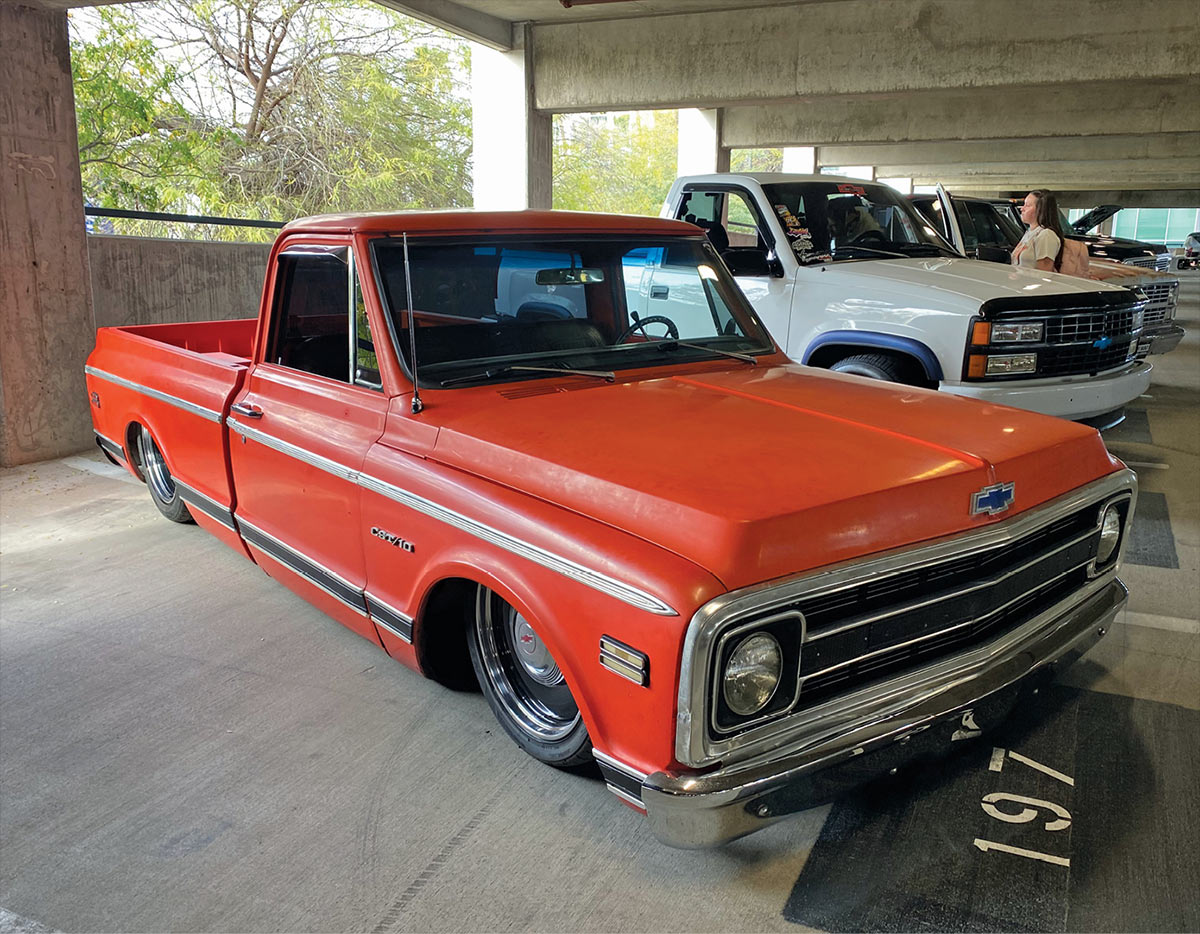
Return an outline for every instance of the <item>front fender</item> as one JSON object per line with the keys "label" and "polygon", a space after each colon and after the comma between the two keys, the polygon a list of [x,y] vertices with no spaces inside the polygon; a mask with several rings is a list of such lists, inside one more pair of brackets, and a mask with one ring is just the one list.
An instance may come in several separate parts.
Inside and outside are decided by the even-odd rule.
{"label": "front fender", "polygon": [[823,347],[835,345],[867,349],[900,352],[912,357],[920,363],[928,380],[938,383],[943,377],[943,371],[937,356],[931,348],[924,343],[913,338],[878,332],[854,330],[835,330],[822,333],[805,348],[801,362],[807,365],[814,354]]}

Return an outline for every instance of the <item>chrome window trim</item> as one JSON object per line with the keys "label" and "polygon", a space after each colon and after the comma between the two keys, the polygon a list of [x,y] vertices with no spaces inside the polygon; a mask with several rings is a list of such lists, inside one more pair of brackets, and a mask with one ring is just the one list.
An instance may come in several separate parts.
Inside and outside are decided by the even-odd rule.
{"label": "chrome window trim", "polygon": [[698,767],[729,756],[739,759],[795,739],[825,719],[844,724],[841,714],[860,706],[876,706],[881,693],[907,694],[932,678],[943,677],[981,656],[985,657],[1029,630],[1035,621],[1040,625],[1109,582],[1119,568],[1129,536],[1124,534],[1117,560],[1092,582],[1018,630],[975,650],[795,714],[782,715],[758,727],[723,740],[710,740],[706,728],[709,680],[716,641],[725,630],[750,617],[767,614],[798,599],[843,590],[872,577],[914,569],[1004,545],[1077,510],[1125,495],[1131,497],[1130,520],[1137,495],[1137,475],[1125,468],[1020,514],[978,530],[955,534],[933,542],[890,551],[872,558],[847,561],[788,579],[748,587],[719,596],[696,611],[689,623],[683,646],[677,704],[675,755],[681,763]]}
{"label": "chrome window trim", "polygon": [[178,479],[173,478],[181,496],[188,505],[194,506],[211,518],[233,531],[237,531],[232,514],[229,508]]}
{"label": "chrome window trim", "polygon": [[172,395],[114,375],[89,365],[84,367],[86,374],[102,379],[135,391],[219,424],[223,421],[221,413]]}
{"label": "chrome window trim", "polygon": [[94,428],[93,431],[101,447],[111,455],[127,463],[128,459],[125,454],[124,447]]}
{"label": "chrome window trim", "polygon": [[[368,614],[363,590],[307,555],[276,537],[239,517],[238,522],[241,528],[264,539],[292,557],[299,563],[300,567],[295,567],[260,543],[254,542],[243,533],[242,537],[248,546],[266,555],[333,597],[365,618]],[[304,566],[314,569],[356,596],[361,603],[350,599],[344,594],[338,592],[311,572],[305,573]]]}
{"label": "chrome window trim", "polygon": [[508,551],[647,612],[664,616],[677,616],[678,612],[662,600],[642,590],[480,522],[388,482],[351,468],[251,427],[231,416],[227,420],[230,429],[252,440],[393,500],[413,510],[443,522]]}

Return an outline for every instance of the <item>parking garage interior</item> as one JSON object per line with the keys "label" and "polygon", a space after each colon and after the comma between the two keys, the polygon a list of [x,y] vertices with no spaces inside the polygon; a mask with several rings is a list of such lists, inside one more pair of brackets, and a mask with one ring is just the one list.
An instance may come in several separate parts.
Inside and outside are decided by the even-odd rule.
{"label": "parking garage interior", "polygon": [[[1154,358],[1150,386],[1102,436],[1110,451],[1138,474],[1139,496],[1121,575],[1131,599],[1105,639],[996,730],[715,850],[666,848],[596,775],[549,770],[508,741],[479,692],[449,690],[401,667],[201,530],[161,521],[142,484],[96,449],[82,370],[98,326],[208,320],[257,303],[267,252],[262,244],[131,243],[85,233],[65,12],[76,0],[5,0],[0,5],[0,718],[0,931],[444,930],[1197,931],[1200,856],[1200,482],[1200,270],[1180,270],[1176,319],[1186,332],[1177,348]],[[1179,0],[1126,3],[823,0],[380,0],[387,6],[472,40],[476,207],[502,211],[551,206],[551,125],[554,114],[680,109],[680,172],[727,172],[734,149],[783,148],[787,168],[870,167],[873,177],[997,200],[1051,187],[1066,210],[1118,203],[1129,211],[1200,208],[1200,32],[1194,4]],[[1019,833],[984,805],[998,797],[1038,802],[1049,817]],[[156,271],[171,266],[209,285],[199,293]]]}

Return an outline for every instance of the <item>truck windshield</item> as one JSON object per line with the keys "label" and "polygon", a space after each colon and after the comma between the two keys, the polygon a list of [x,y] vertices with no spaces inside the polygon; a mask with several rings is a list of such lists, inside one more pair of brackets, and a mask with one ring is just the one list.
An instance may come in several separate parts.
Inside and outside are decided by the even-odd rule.
{"label": "truck windshield", "polygon": [[911,204],[897,192],[885,185],[832,180],[828,182],[800,182],[764,184],[763,190],[778,219],[793,252],[801,263],[922,256],[957,256],[934,231],[928,220],[921,217]]}
{"label": "truck windshield", "polygon": [[771,339],[709,244],[702,237],[641,239],[605,237],[542,240],[516,237],[467,240],[409,239],[412,315],[401,240],[391,237],[371,243],[377,279],[400,355],[411,374],[409,321],[414,320],[418,376],[423,386],[476,384],[494,379],[544,378],[546,372],[528,367],[604,372],[700,359],[725,359],[728,353],[757,354],[774,352]]}

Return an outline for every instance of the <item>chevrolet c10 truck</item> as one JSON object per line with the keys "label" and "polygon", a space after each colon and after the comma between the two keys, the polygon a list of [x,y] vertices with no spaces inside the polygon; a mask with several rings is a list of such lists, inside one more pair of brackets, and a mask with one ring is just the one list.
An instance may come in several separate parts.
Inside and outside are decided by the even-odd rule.
{"label": "chevrolet c10 truck", "polygon": [[598,768],[612,793],[643,814],[661,841],[686,848],[723,843],[825,800],[838,789],[989,728],[1035,686],[1101,638],[1128,598],[1117,572],[1134,507],[1137,481],[1089,427],[1016,409],[794,364],[776,346],[702,231],[674,220],[549,212],[448,213],[316,217],[288,224],[272,249],[258,319],[101,329],[85,371],[95,431],[101,450],[147,484],[152,501],[169,520],[197,523],[298,594],[405,665],[456,689],[478,685],[505,731],[532,756],[552,766]]}

